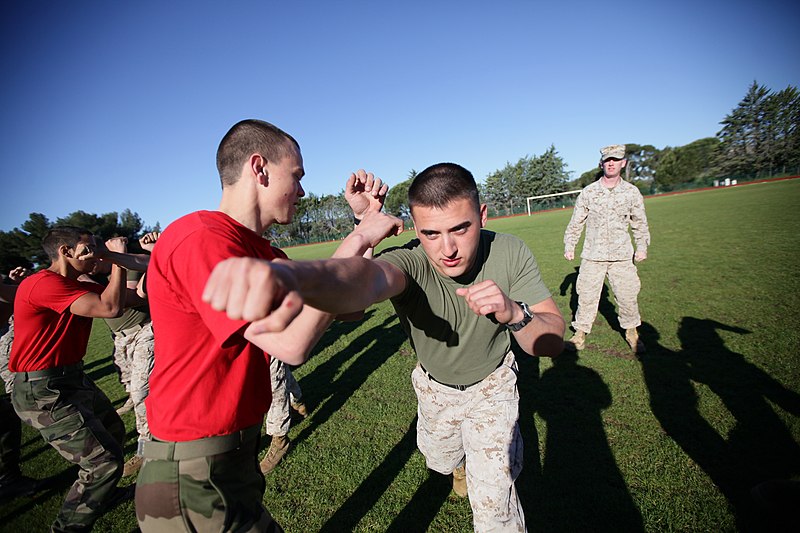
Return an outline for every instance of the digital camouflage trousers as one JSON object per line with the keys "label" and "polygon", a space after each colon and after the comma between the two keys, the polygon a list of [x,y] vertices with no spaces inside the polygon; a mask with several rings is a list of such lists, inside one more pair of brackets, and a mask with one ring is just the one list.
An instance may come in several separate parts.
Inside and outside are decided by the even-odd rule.
{"label": "digital camouflage trousers", "polygon": [[605,279],[607,277],[618,306],[619,325],[623,329],[635,328],[642,324],[638,306],[638,296],[641,286],[636,267],[632,260],[622,261],[598,261],[582,260],[576,284],[576,291],[578,295],[578,306],[572,326],[576,330],[590,333],[596,316]]}

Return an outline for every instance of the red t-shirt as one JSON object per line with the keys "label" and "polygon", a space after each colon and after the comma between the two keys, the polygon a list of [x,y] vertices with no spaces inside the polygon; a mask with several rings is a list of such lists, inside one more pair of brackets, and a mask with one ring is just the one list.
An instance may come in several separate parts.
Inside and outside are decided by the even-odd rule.
{"label": "red t-shirt", "polygon": [[85,355],[92,325],[92,318],[72,314],[69,309],[72,303],[88,292],[102,293],[105,288],[97,284],[73,280],[48,270],[43,270],[23,280],[17,289],[14,305],[14,339],[9,360],[9,370],[16,372],[26,372],[46,369],[78,363]]}
{"label": "red t-shirt", "polygon": [[154,367],[150,379],[150,393],[146,400],[149,429],[156,438],[169,441],[184,441],[231,433],[262,422],[271,400],[268,355],[242,337],[248,322],[230,320],[225,313],[216,311],[200,299],[211,271],[217,263],[226,258],[247,256],[271,260],[285,255],[262,237],[221,212],[199,211],[180,218],[165,229],[151,255],[146,282],[155,339]]}

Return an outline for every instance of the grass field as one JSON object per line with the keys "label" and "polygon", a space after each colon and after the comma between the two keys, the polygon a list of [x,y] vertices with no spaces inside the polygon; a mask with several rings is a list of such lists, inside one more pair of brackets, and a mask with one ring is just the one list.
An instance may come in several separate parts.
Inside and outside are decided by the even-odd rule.
{"label": "grass field", "polygon": [[[525,467],[517,483],[530,531],[726,531],[759,529],[759,515],[748,492],[759,481],[800,477],[800,280],[797,275],[800,255],[800,220],[794,210],[800,197],[800,179],[646,199],[652,237],[649,259],[638,267],[643,286],[640,303],[644,323],[640,331],[649,351],[638,360],[629,356],[615,317],[613,295],[605,293],[587,348],[579,357],[566,353],[554,360],[520,357],[520,423],[525,443]],[[325,334],[311,359],[295,372],[312,413],[289,432],[297,447],[267,479],[264,503],[289,532],[329,531],[472,531],[469,503],[451,494],[448,479],[428,472],[415,444],[416,403],[409,376],[416,360],[387,303],[370,308],[363,323],[337,323]],[[29,476],[51,479],[47,491],[0,506],[0,531],[46,531],[77,472],[27,427],[23,437],[23,471]],[[535,253],[546,283],[569,322],[576,305],[574,286],[578,261],[564,261],[562,239],[570,210],[489,221],[489,229],[521,236]],[[86,363],[88,372],[118,405],[125,401],[110,360],[112,344],[104,324],[96,321]],[[132,531],[137,526],[131,501],[111,511],[97,523],[97,531]],[[294,259],[330,256],[334,243],[288,249]],[[124,416],[129,432],[128,457],[135,444],[133,413]],[[386,243],[412,238],[409,232]]]}

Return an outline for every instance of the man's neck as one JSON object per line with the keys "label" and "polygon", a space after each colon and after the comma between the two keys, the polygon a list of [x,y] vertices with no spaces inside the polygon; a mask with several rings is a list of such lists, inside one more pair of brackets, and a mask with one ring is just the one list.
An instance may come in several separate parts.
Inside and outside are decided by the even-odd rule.
{"label": "man's neck", "polygon": [[601,183],[603,187],[611,189],[617,186],[621,180],[620,174],[614,177],[609,177],[605,175],[601,178]]}
{"label": "man's neck", "polygon": [[247,194],[243,194],[241,189],[237,190],[233,187],[223,189],[223,194],[218,209],[220,212],[224,213],[242,225],[260,235],[264,233],[271,225],[271,223],[263,224],[261,213],[257,203],[254,198]]}
{"label": "man's neck", "polygon": [[47,270],[55,273],[70,279],[77,279],[81,274],[73,268],[62,258],[61,260],[51,263],[51,265]]}

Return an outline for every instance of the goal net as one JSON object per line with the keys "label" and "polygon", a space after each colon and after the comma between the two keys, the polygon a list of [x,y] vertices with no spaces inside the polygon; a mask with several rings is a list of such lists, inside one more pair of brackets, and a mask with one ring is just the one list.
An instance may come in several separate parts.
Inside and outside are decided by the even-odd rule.
{"label": "goal net", "polygon": [[564,196],[567,195],[577,194],[581,192],[581,189],[578,190],[548,194],[536,196],[527,197],[526,199],[527,209],[527,213],[530,217],[532,213],[531,208],[531,202],[533,201]]}

